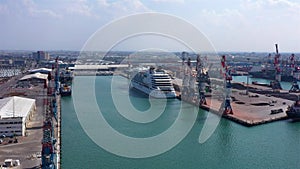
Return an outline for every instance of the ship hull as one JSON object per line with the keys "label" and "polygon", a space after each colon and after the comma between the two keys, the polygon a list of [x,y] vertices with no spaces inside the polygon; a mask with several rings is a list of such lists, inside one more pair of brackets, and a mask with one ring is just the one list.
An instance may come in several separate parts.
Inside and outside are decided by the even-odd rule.
{"label": "ship hull", "polygon": [[71,96],[72,94],[72,90],[70,86],[66,87],[62,86],[60,89],[60,94],[62,97],[65,96]]}
{"label": "ship hull", "polygon": [[147,86],[137,82],[133,81],[131,83],[131,87],[136,89],[150,96],[150,97],[157,98],[161,98],[159,99],[166,98],[175,98],[176,96],[176,95],[175,91],[169,91],[155,90],[151,89]]}
{"label": "ship hull", "polygon": [[62,97],[67,96],[71,96],[72,94],[72,92],[70,91],[66,92],[62,91],[61,93],[60,91],[60,94]]}
{"label": "ship hull", "polygon": [[286,113],[289,118],[296,119],[300,119],[300,112],[286,111]]}

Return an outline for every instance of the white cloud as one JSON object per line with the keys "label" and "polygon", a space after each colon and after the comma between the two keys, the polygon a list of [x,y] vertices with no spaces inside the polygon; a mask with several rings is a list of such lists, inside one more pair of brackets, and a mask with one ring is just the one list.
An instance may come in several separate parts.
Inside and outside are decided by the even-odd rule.
{"label": "white cloud", "polygon": [[98,0],[98,5],[99,9],[98,9],[101,14],[112,19],[113,19],[127,15],[144,12],[150,12],[151,10],[144,5],[140,0],[130,0],[116,1]]}
{"label": "white cloud", "polygon": [[9,10],[8,12],[8,8],[7,5],[4,5],[0,4],[0,15],[1,13],[4,14],[8,14]]}
{"label": "white cloud", "polygon": [[108,0],[98,0],[98,4],[102,7],[107,7],[111,5],[106,1]]}
{"label": "white cloud", "polygon": [[88,3],[88,1],[86,0],[74,0],[76,1],[72,1],[67,7],[67,12],[73,14],[77,14],[90,17],[99,17],[92,11],[93,9],[93,5]]}
{"label": "white cloud", "polygon": [[185,3],[185,0],[152,0],[153,2],[160,3],[183,3],[181,4]]}
{"label": "white cloud", "polygon": [[38,6],[33,0],[26,0],[18,1],[12,0],[10,1],[6,1],[5,5],[1,5],[0,3],[0,13],[9,13],[11,18],[11,16],[25,17],[27,16],[34,17],[44,17],[61,18],[62,16],[52,10],[48,9],[43,9]]}
{"label": "white cloud", "polygon": [[[274,42],[279,43],[282,48],[283,44],[289,46],[286,50],[294,51],[299,50],[300,24],[300,1],[292,0],[229,0],[225,2],[221,1],[195,0],[192,1],[180,0],[98,0],[94,1],[90,0],[70,0],[66,1],[54,0],[46,0],[42,1],[34,0],[0,0],[0,19],[4,18],[6,22],[5,26],[1,31],[1,36],[7,35],[16,32],[24,32],[24,28],[15,25],[22,23],[22,25],[29,23],[29,25],[40,24],[41,20],[43,24],[47,24],[48,31],[56,30],[58,37],[70,38],[71,36],[59,30],[68,30],[75,27],[86,34],[79,36],[83,39],[92,32],[103,25],[117,18],[132,14],[152,11],[161,12],[172,14],[186,19],[205,33],[219,49],[236,50],[234,49],[246,50],[250,49],[259,50],[267,50]],[[36,34],[29,31],[37,28],[28,26],[28,30],[26,34],[33,36]],[[46,35],[45,38],[52,38],[53,36]],[[89,23],[89,26],[81,23]],[[62,18],[59,20],[54,20],[57,18]],[[70,44],[75,44],[75,42],[70,42]],[[18,22],[14,21],[19,18]]]}
{"label": "white cloud", "polygon": [[240,1],[242,2],[241,5],[242,9],[249,10],[262,10],[267,11],[272,10],[276,12],[284,11],[288,11],[298,13],[299,15],[300,11],[300,3],[294,2],[287,0],[248,0],[244,1]]}
{"label": "white cloud", "polygon": [[287,0],[241,0],[239,5],[234,8],[231,5],[224,9],[204,8],[198,12],[196,16],[192,18],[192,23],[195,23],[211,40],[218,49],[224,50],[228,49],[252,50],[264,51],[273,50],[273,44],[278,42],[284,51],[292,51],[299,50],[295,42],[299,41],[300,33],[300,3],[294,2]]}
{"label": "white cloud", "polygon": [[243,15],[239,10],[235,9],[225,9],[220,11],[203,9],[200,14],[199,19],[199,20],[203,21],[203,23],[213,26],[223,27],[230,28],[234,28],[238,25],[236,24],[245,24],[245,19]]}
{"label": "white cloud", "polygon": [[67,9],[68,13],[73,14],[77,14],[89,17],[101,18],[110,19],[130,14],[151,11],[139,0],[131,0],[113,1],[101,0],[95,1],[79,0],[75,0],[70,4],[68,5]]}
{"label": "white cloud", "polygon": [[267,3],[271,5],[283,7],[291,7],[293,8],[298,6],[299,8],[299,4],[295,2],[292,2],[288,0],[266,0]]}
{"label": "white cloud", "polygon": [[122,1],[117,1],[110,4],[110,7],[116,10],[120,10],[127,13],[131,13],[142,12],[148,11],[148,8],[146,7],[145,6],[141,1],[137,0],[124,0]]}
{"label": "white cloud", "polygon": [[37,5],[33,0],[23,0],[23,3],[25,7],[28,11],[31,16],[39,17],[39,16],[43,17],[43,15],[49,16],[55,18],[61,18],[61,15],[60,15],[49,9],[40,9]]}

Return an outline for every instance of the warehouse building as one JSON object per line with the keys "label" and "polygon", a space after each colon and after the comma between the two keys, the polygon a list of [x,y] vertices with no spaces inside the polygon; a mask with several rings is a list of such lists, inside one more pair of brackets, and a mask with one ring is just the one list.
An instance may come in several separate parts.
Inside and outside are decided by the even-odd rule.
{"label": "warehouse building", "polygon": [[28,72],[31,74],[39,73],[49,75],[47,74],[52,72],[52,69],[44,68],[39,68],[37,69],[29,70]]}
{"label": "warehouse building", "polygon": [[47,85],[48,80],[48,76],[49,75],[40,73],[36,73],[34,74],[30,74],[26,75],[20,79],[19,78],[18,85],[19,86],[26,86],[30,85],[37,86],[41,84],[45,85],[44,84],[46,83]]}
{"label": "warehouse building", "polygon": [[14,97],[9,97],[2,99],[0,99],[0,135],[11,136],[15,135],[18,136],[25,136],[26,130],[27,126],[28,128],[28,123],[36,109],[35,99],[23,98],[24,97],[12,96]]}

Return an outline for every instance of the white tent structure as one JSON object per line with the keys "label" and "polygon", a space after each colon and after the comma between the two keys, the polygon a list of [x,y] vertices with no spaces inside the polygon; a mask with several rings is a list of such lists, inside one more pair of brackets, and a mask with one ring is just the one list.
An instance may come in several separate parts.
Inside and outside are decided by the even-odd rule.
{"label": "white tent structure", "polygon": [[27,124],[30,119],[32,115],[32,113],[36,111],[36,108],[35,99],[23,98],[24,97],[12,96],[14,97],[9,97],[2,99],[0,99],[0,135],[10,136],[15,135],[24,136],[26,130]]}

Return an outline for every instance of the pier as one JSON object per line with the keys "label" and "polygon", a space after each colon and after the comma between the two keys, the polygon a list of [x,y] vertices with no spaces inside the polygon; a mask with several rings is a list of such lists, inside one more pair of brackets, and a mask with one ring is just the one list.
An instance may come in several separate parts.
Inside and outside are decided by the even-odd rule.
{"label": "pier", "polygon": [[57,158],[56,163],[57,169],[58,169],[62,168],[60,167],[61,163],[61,96],[58,96],[56,97],[58,105],[57,106],[57,141],[56,150]]}
{"label": "pier", "polygon": [[[249,87],[249,91],[247,96],[246,93],[246,85],[241,83],[233,83],[233,87],[231,97],[232,100],[231,105],[233,110],[233,114],[224,114],[220,110],[223,99],[218,96],[213,96],[207,92],[206,97],[207,105],[199,105],[199,101],[197,99],[189,100],[182,98],[181,99],[182,79],[176,78],[172,80],[177,96],[177,98],[194,105],[200,108],[221,116],[227,119],[242,125],[249,127],[287,119],[287,116],[285,112],[289,105],[293,105],[293,99],[288,99],[283,96],[287,95],[291,98],[295,98],[286,91],[281,91],[282,95],[278,94],[278,92],[274,92],[271,88],[251,84]],[[128,79],[128,77],[126,74],[119,72],[116,73]]]}
{"label": "pier", "polygon": [[232,102],[231,103],[233,114],[224,114],[220,109],[223,101],[220,95],[216,96],[210,94],[206,94],[207,105],[199,105],[198,99],[187,99],[181,98],[181,94],[180,90],[182,82],[182,79],[173,79],[173,85],[175,86],[177,97],[184,101],[199,107],[210,112],[221,116],[227,119],[235,122],[245,126],[254,126],[262,124],[269,123],[275,121],[287,119],[287,116],[285,112],[289,105],[293,105],[293,100],[284,98],[284,96],[289,95],[287,91],[281,91],[282,95],[278,94],[278,92],[274,92],[271,88],[251,84],[249,87],[250,91],[247,96],[246,91],[246,85],[239,83],[233,83],[233,87],[231,97]]}

